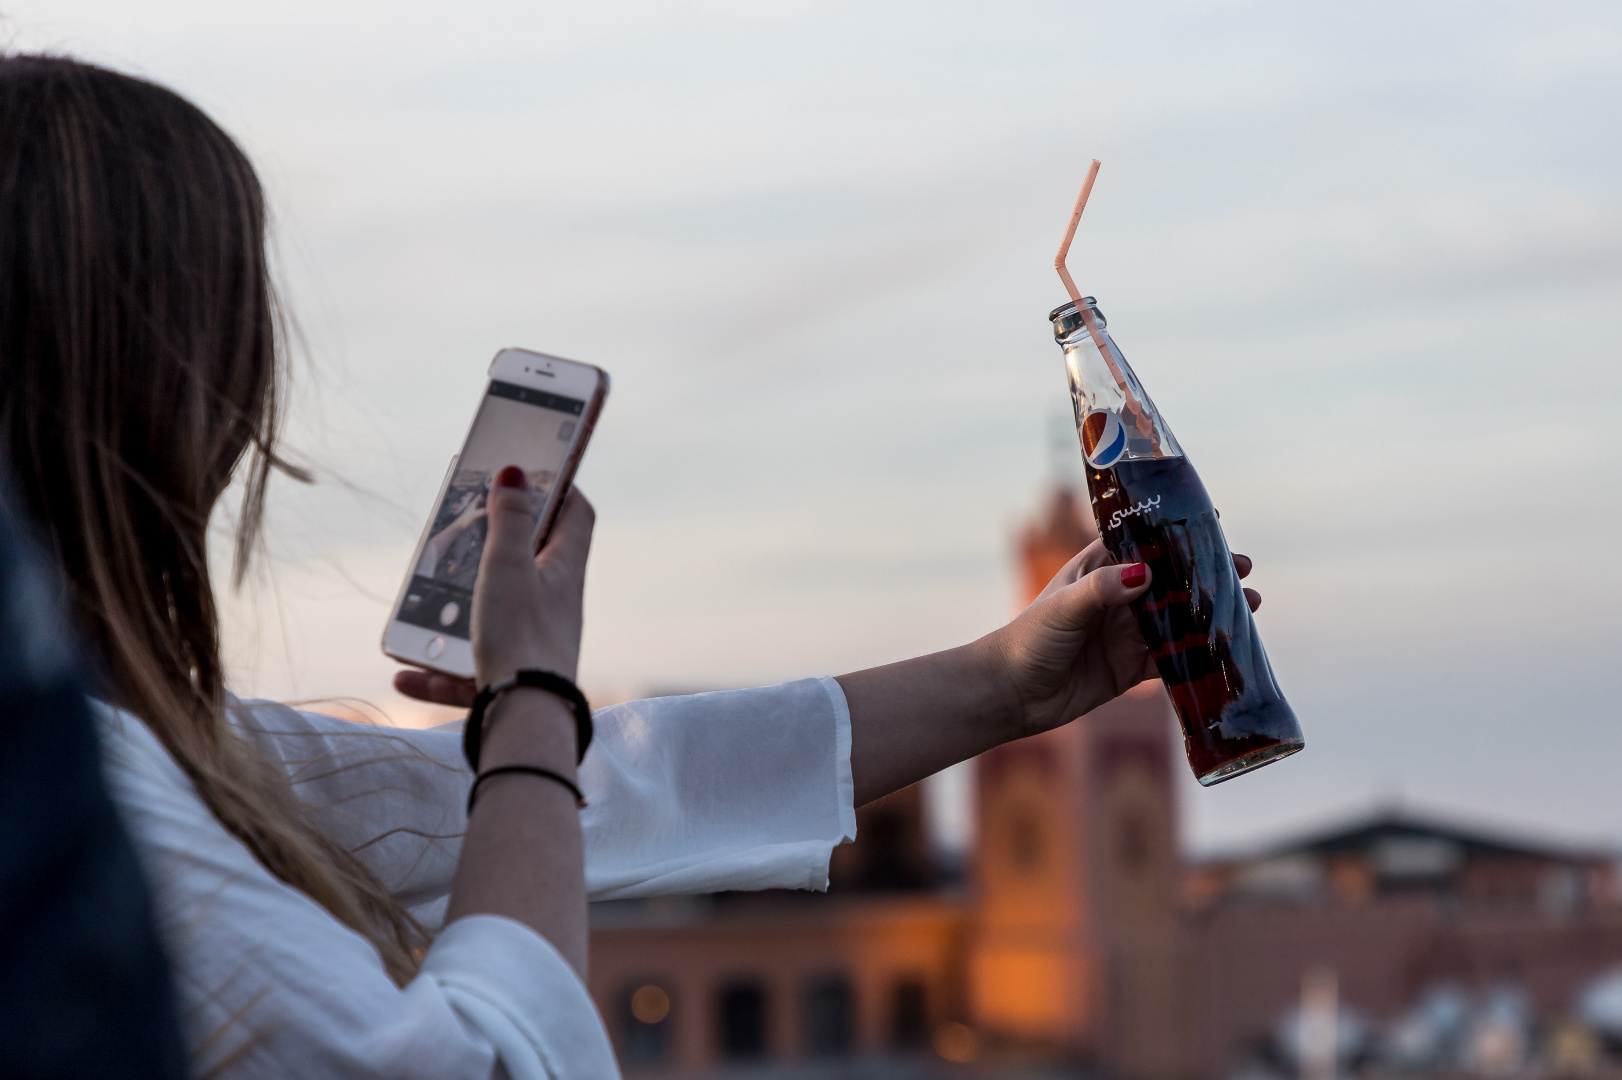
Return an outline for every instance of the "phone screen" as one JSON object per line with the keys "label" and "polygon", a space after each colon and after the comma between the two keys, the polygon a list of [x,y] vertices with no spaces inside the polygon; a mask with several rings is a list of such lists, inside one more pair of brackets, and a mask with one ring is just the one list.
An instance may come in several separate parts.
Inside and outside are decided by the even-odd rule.
{"label": "phone screen", "polygon": [[517,464],[525,471],[537,523],[563,464],[587,402],[492,379],[436,513],[395,619],[402,622],[466,640],[470,638],[471,600],[487,531],[486,504],[495,473],[508,464]]}

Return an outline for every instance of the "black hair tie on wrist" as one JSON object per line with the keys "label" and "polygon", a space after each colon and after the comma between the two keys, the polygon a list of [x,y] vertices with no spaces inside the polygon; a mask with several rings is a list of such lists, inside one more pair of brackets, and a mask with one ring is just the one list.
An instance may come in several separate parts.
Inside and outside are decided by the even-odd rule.
{"label": "black hair tie on wrist", "polygon": [[582,809],[586,807],[587,803],[582,793],[576,784],[553,770],[532,766],[518,764],[494,767],[477,775],[470,789],[467,805],[467,812],[470,816],[480,786],[491,777],[502,774],[524,774],[538,776],[555,782],[569,791],[574,797],[577,807]]}
{"label": "black hair tie on wrist", "polygon": [[494,700],[506,691],[519,687],[537,688],[555,694],[571,706],[576,722],[577,744],[577,763],[582,760],[593,736],[593,725],[590,707],[586,699],[574,682],[556,673],[537,669],[522,669],[506,680],[487,686],[477,693],[464,729],[463,742],[464,756],[477,776],[485,713]]}

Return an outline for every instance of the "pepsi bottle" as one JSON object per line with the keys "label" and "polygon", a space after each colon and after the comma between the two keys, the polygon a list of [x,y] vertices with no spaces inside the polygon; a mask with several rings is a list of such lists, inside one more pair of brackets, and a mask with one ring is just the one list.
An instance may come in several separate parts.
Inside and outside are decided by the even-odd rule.
{"label": "pepsi bottle", "polygon": [[1093,513],[1107,550],[1121,563],[1147,562],[1152,574],[1150,589],[1131,606],[1180,721],[1188,759],[1199,784],[1210,786],[1297,752],[1305,745],[1300,725],[1277,685],[1250,612],[1213,504],[1199,477],[1112,339],[1092,297],[1051,312],[1055,338],[1063,348]]}

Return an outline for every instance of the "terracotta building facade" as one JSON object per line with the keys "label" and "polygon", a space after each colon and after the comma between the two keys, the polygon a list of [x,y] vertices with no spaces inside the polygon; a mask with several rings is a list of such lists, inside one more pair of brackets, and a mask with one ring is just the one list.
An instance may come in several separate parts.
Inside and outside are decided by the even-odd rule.
{"label": "terracotta building facade", "polygon": [[1597,977],[1622,965],[1622,906],[1618,906],[1612,857],[1604,852],[1524,838],[1394,806],[1338,827],[1241,855],[1212,860],[1189,868],[1183,886],[1188,935],[1194,944],[1189,975],[1197,1005],[1190,1034],[1192,1058],[1208,1076],[1250,1071],[1276,1057],[1278,1022],[1298,1001],[1308,972],[1333,972],[1340,1000],[1370,1036],[1344,1050],[1348,1058],[1380,1058],[1379,1030],[1393,1033],[1416,1016],[1426,998],[1445,993],[1480,1003],[1496,995],[1519,1003],[1521,1028],[1514,1062],[1453,1062],[1467,1071],[1516,1073],[1550,1048],[1555,1033],[1574,1019],[1578,997]]}
{"label": "terracotta building facade", "polygon": [[[977,761],[977,841],[971,861],[957,872],[938,864],[927,834],[922,794],[916,786],[858,811],[858,840],[834,853],[829,894],[769,893],[599,905],[593,916],[591,987],[628,1070],[649,1073],[703,1070],[735,1063],[785,1062],[889,1054],[931,1055],[953,1061],[1017,1056],[1094,1063],[1122,1076],[1171,1080],[1186,1073],[1187,962],[1178,909],[1180,871],[1170,770],[1174,752],[1170,708],[1158,686],[1145,686],[1066,728],[999,748]],[[1089,513],[1073,492],[1060,489],[1018,541],[1025,601],[1094,536]]]}
{"label": "terracotta building facade", "polygon": [[[1622,969],[1622,912],[1608,854],[1493,834],[1471,826],[1394,811],[1248,853],[1190,864],[1180,855],[1174,779],[1186,766],[1169,704],[1158,684],[1147,684],[1065,728],[997,748],[975,762],[976,839],[964,866],[944,866],[930,845],[922,792],[917,786],[858,810],[858,839],[833,853],[828,894],[773,892],[603,904],[593,909],[591,988],[630,1075],[700,1074],[732,1066],[841,1077],[852,1060],[911,1062],[893,1076],[973,1062],[963,1077],[1000,1075],[1004,1064],[1134,1080],[1298,1075],[1279,1038],[1310,982],[1328,980],[1363,1035],[1347,1042],[1340,1068],[1508,1075],[1532,1059],[1539,1038],[1553,1047],[1581,989],[1610,968]],[[1440,995],[1462,1001],[1521,1001],[1518,1035],[1491,1043],[1521,1056],[1494,1063],[1473,1059],[1466,1039],[1425,1063],[1379,1059]],[[1060,488],[1017,541],[1023,599],[1030,599],[1095,535],[1084,503]]]}

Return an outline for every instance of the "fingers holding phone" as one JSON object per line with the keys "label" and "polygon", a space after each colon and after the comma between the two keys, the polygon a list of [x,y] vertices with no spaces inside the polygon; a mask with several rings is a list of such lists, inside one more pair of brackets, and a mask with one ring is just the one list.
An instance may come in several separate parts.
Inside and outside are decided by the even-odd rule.
{"label": "fingers holding phone", "polygon": [[522,668],[540,668],[575,678],[581,630],[584,575],[596,515],[588,500],[574,489],[566,496],[555,526],[539,552],[531,553],[533,510],[523,473],[514,466],[499,472],[489,500],[489,531],[483,550],[472,608],[472,647],[477,674],[474,680],[416,668],[397,672],[393,683],[402,694],[421,700],[458,707],[470,706],[478,686],[498,681]]}
{"label": "fingers holding phone", "polygon": [[[472,614],[487,543],[498,502],[514,512],[521,503],[529,514],[524,543],[532,559],[551,547],[548,540],[568,501],[574,477],[608,392],[608,375],[594,366],[519,349],[505,349],[491,362],[490,380],[461,449],[447,473],[384,635],[384,650],[389,656],[439,675],[403,673],[396,679],[397,688],[411,696],[447,704],[464,704],[472,695],[461,683],[474,678],[476,669]],[[516,467],[519,486],[497,491],[497,475],[505,468]],[[561,564],[584,560],[583,550],[550,556]],[[569,543],[589,545],[589,529]]]}
{"label": "fingers holding phone", "polygon": [[489,499],[489,527],[473,601],[472,641],[477,683],[485,685],[504,680],[522,668],[540,668],[574,679],[578,663],[585,568],[594,524],[594,511],[579,492],[569,492],[550,537],[537,555],[533,551],[534,516],[523,471],[516,466],[507,466],[498,474]]}

